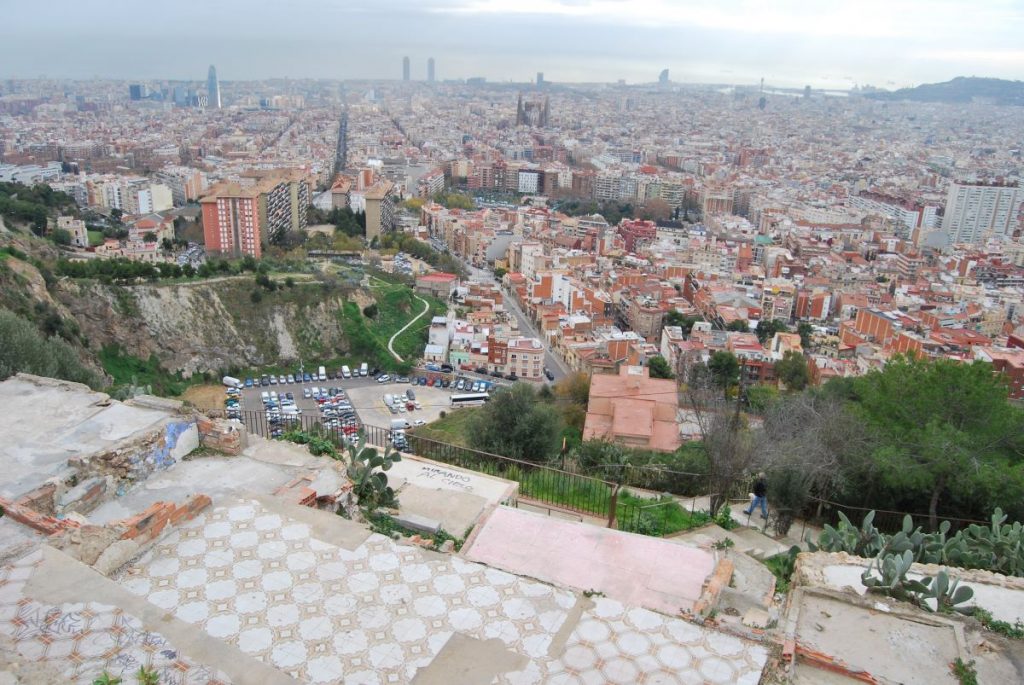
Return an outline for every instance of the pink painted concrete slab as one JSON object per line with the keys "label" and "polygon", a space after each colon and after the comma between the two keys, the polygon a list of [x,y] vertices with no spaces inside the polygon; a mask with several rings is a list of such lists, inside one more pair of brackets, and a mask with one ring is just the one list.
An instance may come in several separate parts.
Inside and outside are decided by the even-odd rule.
{"label": "pink painted concrete slab", "polygon": [[509,507],[497,507],[487,519],[470,547],[462,552],[467,558],[498,568],[581,590],[596,590],[613,599],[674,615],[691,609],[700,595],[703,584],[714,568],[714,557],[705,551],[649,537],[554,518]]}

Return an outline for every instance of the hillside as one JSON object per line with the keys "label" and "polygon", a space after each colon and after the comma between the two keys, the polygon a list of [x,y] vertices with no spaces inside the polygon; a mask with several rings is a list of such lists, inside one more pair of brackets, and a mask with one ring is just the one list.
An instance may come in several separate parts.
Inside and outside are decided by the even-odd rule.
{"label": "hillside", "polygon": [[992,78],[958,77],[946,82],[931,84],[923,84],[914,88],[908,88],[890,92],[878,91],[866,94],[865,97],[878,100],[893,101],[907,100],[921,102],[931,102],[955,104],[969,103],[978,100],[1000,105],[1009,105],[1024,106],[1024,82]]}
{"label": "hillside", "polygon": [[[299,361],[339,364],[353,355],[391,369],[395,362],[386,351],[386,332],[399,329],[421,310],[408,287],[381,283],[366,291],[345,280],[305,273],[260,274],[231,272],[211,278],[177,278],[124,285],[106,279],[60,277],[55,246],[26,232],[10,231],[0,234],[0,311],[5,329],[19,335],[20,353],[0,354],[0,369],[6,372],[53,367],[40,361],[48,356],[59,357],[69,372],[97,387],[127,383],[137,376],[140,383],[163,387],[166,392],[183,389],[182,380],[198,375],[216,376],[258,368],[286,368]],[[427,329],[418,327],[400,340],[408,343],[410,351],[421,347]],[[367,320],[361,311],[373,304],[381,313],[376,321]],[[31,361],[32,369],[18,363],[19,357]],[[358,335],[366,330],[378,335]]]}

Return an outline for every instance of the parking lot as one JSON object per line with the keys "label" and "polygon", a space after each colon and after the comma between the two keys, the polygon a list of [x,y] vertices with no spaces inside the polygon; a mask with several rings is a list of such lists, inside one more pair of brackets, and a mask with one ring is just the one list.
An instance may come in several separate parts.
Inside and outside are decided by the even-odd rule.
{"label": "parking lot", "polygon": [[[451,411],[450,390],[441,388],[395,383],[384,383],[370,387],[364,386],[347,390],[352,404],[361,420],[368,425],[390,428],[392,419],[406,419],[412,426],[417,419],[429,423],[437,419],[441,411]],[[394,415],[386,406],[383,399],[384,394],[403,394],[411,387],[421,408]]]}
{"label": "parking lot", "polygon": [[[417,376],[412,377],[413,382],[392,382],[380,383],[372,376],[362,377],[357,376],[350,378],[336,378],[320,381],[280,383],[265,386],[255,385],[241,389],[241,403],[236,416],[245,420],[251,430],[261,433],[272,431],[278,432],[285,427],[275,411],[273,420],[269,412],[264,414],[265,409],[262,393],[277,393],[282,404],[292,404],[301,412],[300,419],[303,425],[322,421],[325,417],[315,397],[306,395],[314,389],[319,389],[326,393],[333,389],[342,390],[346,398],[337,398],[339,402],[350,404],[359,424],[390,429],[394,419],[405,419],[411,428],[438,420],[441,412],[451,410],[451,394],[465,391],[429,385],[419,385]],[[394,403],[394,412],[384,401],[385,395],[406,397],[411,388],[415,399]],[[444,374],[427,373],[436,380]],[[339,416],[338,421],[345,421],[344,416]],[[290,392],[290,401],[284,400]]]}

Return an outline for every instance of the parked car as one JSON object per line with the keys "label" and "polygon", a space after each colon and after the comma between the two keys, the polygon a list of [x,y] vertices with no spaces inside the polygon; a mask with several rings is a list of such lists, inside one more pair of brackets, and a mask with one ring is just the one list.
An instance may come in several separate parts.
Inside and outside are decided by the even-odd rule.
{"label": "parked car", "polygon": [[254,382],[253,378],[250,377],[245,379],[245,383],[244,383],[246,388],[251,388],[254,386]]}
{"label": "parked car", "polygon": [[382,374],[384,375],[379,376],[377,380],[377,382],[383,384],[391,381],[391,377],[387,374]]}
{"label": "parked car", "polygon": [[549,369],[545,368],[544,373],[546,377],[549,381],[553,381],[554,379],[554,375]]}
{"label": "parked car", "polygon": [[303,382],[307,383],[312,381],[312,377],[310,373],[304,373],[303,376]]}
{"label": "parked car", "polygon": [[260,380],[261,387],[262,386],[269,386],[270,384],[269,380],[269,376],[265,375],[263,375]]}
{"label": "parked car", "polygon": [[410,388],[405,391],[406,397],[410,400],[415,400],[416,398],[415,392]]}
{"label": "parked car", "polygon": [[419,385],[422,386],[426,386],[427,384],[427,379],[428,378],[420,376],[422,377],[419,377]]}
{"label": "parked car", "polygon": [[422,419],[417,419],[413,421],[413,425],[416,426],[421,426],[426,425],[426,421]]}
{"label": "parked car", "polygon": [[448,373],[450,373],[454,371],[452,365],[446,363],[441,365],[441,371]]}

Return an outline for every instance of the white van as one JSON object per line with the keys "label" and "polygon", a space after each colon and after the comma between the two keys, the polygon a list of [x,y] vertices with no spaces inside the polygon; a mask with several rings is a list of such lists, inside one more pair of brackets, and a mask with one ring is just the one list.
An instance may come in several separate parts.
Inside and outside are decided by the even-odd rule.
{"label": "white van", "polygon": [[363,377],[368,376],[368,364],[364,361],[359,368],[359,375]]}
{"label": "white van", "polygon": [[239,388],[243,387],[243,383],[239,379],[229,376],[223,376],[222,382],[225,386],[230,387]]}
{"label": "white van", "polygon": [[327,380],[326,370],[324,366],[319,366],[317,380],[322,381]]}
{"label": "white van", "polygon": [[343,365],[342,368],[342,374],[345,379],[348,379],[352,377],[351,371],[349,367],[347,365]]}

